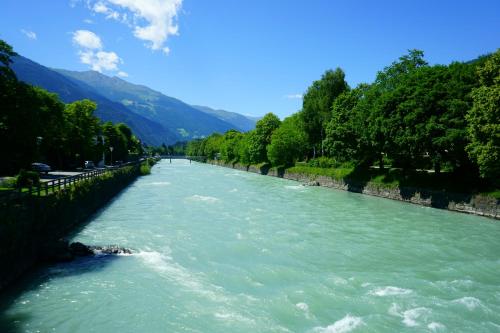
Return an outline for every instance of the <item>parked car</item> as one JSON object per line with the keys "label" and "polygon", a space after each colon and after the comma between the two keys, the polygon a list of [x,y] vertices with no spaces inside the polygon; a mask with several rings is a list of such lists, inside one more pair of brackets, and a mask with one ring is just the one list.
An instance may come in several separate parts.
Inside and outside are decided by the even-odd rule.
{"label": "parked car", "polygon": [[49,165],[42,163],[41,163],[35,162],[37,163],[32,163],[31,166],[33,171],[38,171],[36,172],[48,174],[49,171],[51,171],[51,167]]}
{"label": "parked car", "polygon": [[95,167],[94,162],[92,161],[85,161],[84,164],[84,168],[87,169],[94,169]]}

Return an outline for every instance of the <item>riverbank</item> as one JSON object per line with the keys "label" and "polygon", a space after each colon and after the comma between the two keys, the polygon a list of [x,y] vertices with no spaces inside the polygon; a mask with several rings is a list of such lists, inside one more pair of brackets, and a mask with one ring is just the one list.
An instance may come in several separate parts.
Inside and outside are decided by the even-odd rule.
{"label": "riverbank", "polygon": [[141,168],[141,163],[112,170],[94,178],[79,181],[56,192],[41,196],[33,195],[24,195],[8,201],[0,201],[0,291],[38,263],[46,260],[46,254],[58,241],[84,222],[144,172]]}
{"label": "riverbank", "polygon": [[301,170],[301,172],[293,172],[293,168],[281,170],[251,165],[247,166],[239,164],[230,164],[219,161],[215,161],[211,160],[206,162],[211,164],[255,173],[297,181],[307,185],[320,186],[380,197],[400,201],[407,202],[419,205],[487,217],[495,219],[500,219],[499,200],[493,197],[475,194],[468,194],[440,191],[411,186],[393,186],[367,181],[348,180],[344,178],[336,179],[330,176],[320,175]]}

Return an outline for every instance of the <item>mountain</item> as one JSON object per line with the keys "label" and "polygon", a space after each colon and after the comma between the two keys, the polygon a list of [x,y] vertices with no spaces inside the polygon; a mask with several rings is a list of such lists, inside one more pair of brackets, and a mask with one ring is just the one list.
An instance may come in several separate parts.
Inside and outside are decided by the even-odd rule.
{"label": "mountain", "polygon": [[91,87],[100,94],[110,100],[121,104],[133,112],[159,124],[171,132],[176,134],[181,140],[188,140],[194,138],[207,136],[214,132],[218,132],[223,133],[230,129],[241,129],[229,122],[199,110],[177,99],[165,95],[142,85],[138,85],[130,83],[117,77],[109,77],[98,72],[92,71],[79,72],[57,69],[56,71],[72,81],[77,85]]}
{"label": "mountain", "polygon": [[233,112],[222,110],[216,110],[209,107],[203,106],[193,105],[191,106],[201,111],[214,116],[233,125],[237,128],[243,131],[249,131],[255,128],[256,121],[255,118],[247,117],[243,115]]}
{"label": "mountain", "polygon": [[160,145],[163,143],[175,143],[178,139],[178,135],[170,131],[158,123],[132,112],[126,107],[120,103],[115,102],[107,98],[96,92],[94,88],[83,84],[78,84],[55,71],[41,65],[21,56],[16,56],[12,58],[13,62],[11,67],[17,75],[18,79],[30,84],[41,87],[51,92],[58,94],[63,102],[68,103],[86,98],[95,101],[98,106],[95,115],[104,121],[111,121],[115,123],[122,122],[128,125],[140,140],[150,145]]}

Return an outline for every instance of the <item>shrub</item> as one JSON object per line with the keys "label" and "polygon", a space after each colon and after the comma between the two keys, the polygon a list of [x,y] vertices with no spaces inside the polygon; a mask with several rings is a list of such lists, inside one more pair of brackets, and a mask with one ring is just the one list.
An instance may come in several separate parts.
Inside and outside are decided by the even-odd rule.
{"label": "shrub", "polygon": [[40,177],[38,173],[34,171],[27,171],[23,169],[22,168],[16,178],[16,185],[19,187],[26,187],[38,185],[40,182]]}
{"label": "shrub", "polygon": [[142,163],[140,167],[140,171],[141,175],[149,175],[151,172],[151,168],[150,163]]}
{"label": "shrub", "polygon": [[312,159],[308,162],[308,166],[312,167],[323,168],[335,168],[339,166],[339,163],[334,160],[334,159],[326,157],[317,157],[319,158]]}

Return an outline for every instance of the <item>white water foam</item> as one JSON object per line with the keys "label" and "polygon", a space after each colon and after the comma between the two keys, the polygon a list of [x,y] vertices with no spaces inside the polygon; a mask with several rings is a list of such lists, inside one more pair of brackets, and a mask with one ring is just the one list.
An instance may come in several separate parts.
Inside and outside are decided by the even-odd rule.
{"label": "white water foam", "polygon": [[229,193],[233,193],[238,192],[238,189],[234,188],[230,190]]}
{"label": "white water foam", "polygon": [[159,186],[166,186],[171,184],[171,183],[166,181],[162,181],[160,182],[154,182],[148,183],[148,185]]}
{"label": "white water foam", "polygon": [[446,329],[445,328],[445,326],[443,324],[436,322],[432,322],[427,325],[428,329],[434,332],[435,332]]}
{"label": "white water foam", "polygon": [[388,286],[386,287],[378,288],[369,292],[369,294],[382,297],[387,296],[404,295],[412,293],[412,290],[392,286]]}
{"label": "white water foam", "polygon": [[197,195],[193,195],[193,196],[187,198],[190,200],[203,202],[214,203],[219,201],[219,199],[214,197],[208,196]]}
{"label": "white water foam", "polygon": [[421,324],[417,321],[423,317],[425,318],[432,312],[430,308],[420,307],[411,309],[401,312],[399,307],[396,303],[392,303],[392,304],[388,311],[389,314],[394,316],[401,317],[403,322],[406,326],[411,327],[419,326]]}
{"label": "white water foam", "polygon": [[283,186],[287,189],[298,190],[305,189],[305,186],[303,185],[285,185],[287,186]]}
{"label": "white water foam", "polygon": [[337,321],[333,324],[326,327],[315,327],[312,332],[325,333],[344,333],[351,332],[359,326],[365,324],[360,317],[351,316],[350,313],[343,318]]}
{"label": "white water foam", "polygon": [[252,319],[246,317],[237,313],[231,312],[223,311],[221,312],[217,312],[213,315],[218,319],[223,321],[232,322],[241,322],[249,324],[253,324],[256,322]]}
{"label": "white water foam", "polygon": [[451,302],[464,305],[470,312],[478,307],[482,306],[480,300],[474,297],[462,297],[462,298],[454,300]]}
{"label": "white water foam", "polygon": [[299,309],[305,312],[307,312],[309,309],[308,305],[306,303],[300,302],[295,305],[295,306]]}
{"label": "white water foam", "polygon": [[157,272],[163,277],[183,287],[188,290],[196,293],[216,302],[227,302],[228,299],[220,292],[222,288],[205,283],[198,277],[190,273],[187,269],[175,262],[173,260],[171,256],[167,254],[162,254],[155,251],[142,251],[135,254],[134,255],[142,260],[145,265]]}
{"label": "white water foam", "polygon": [[418,307],[420,308],[416,308],[408,310],[403,312],[403,321],[402,321],[406,326],[411,327],[419,326],[420,324],[417,320],[424,316],[430,314],[431,310],[427,308],[423,307]]}

